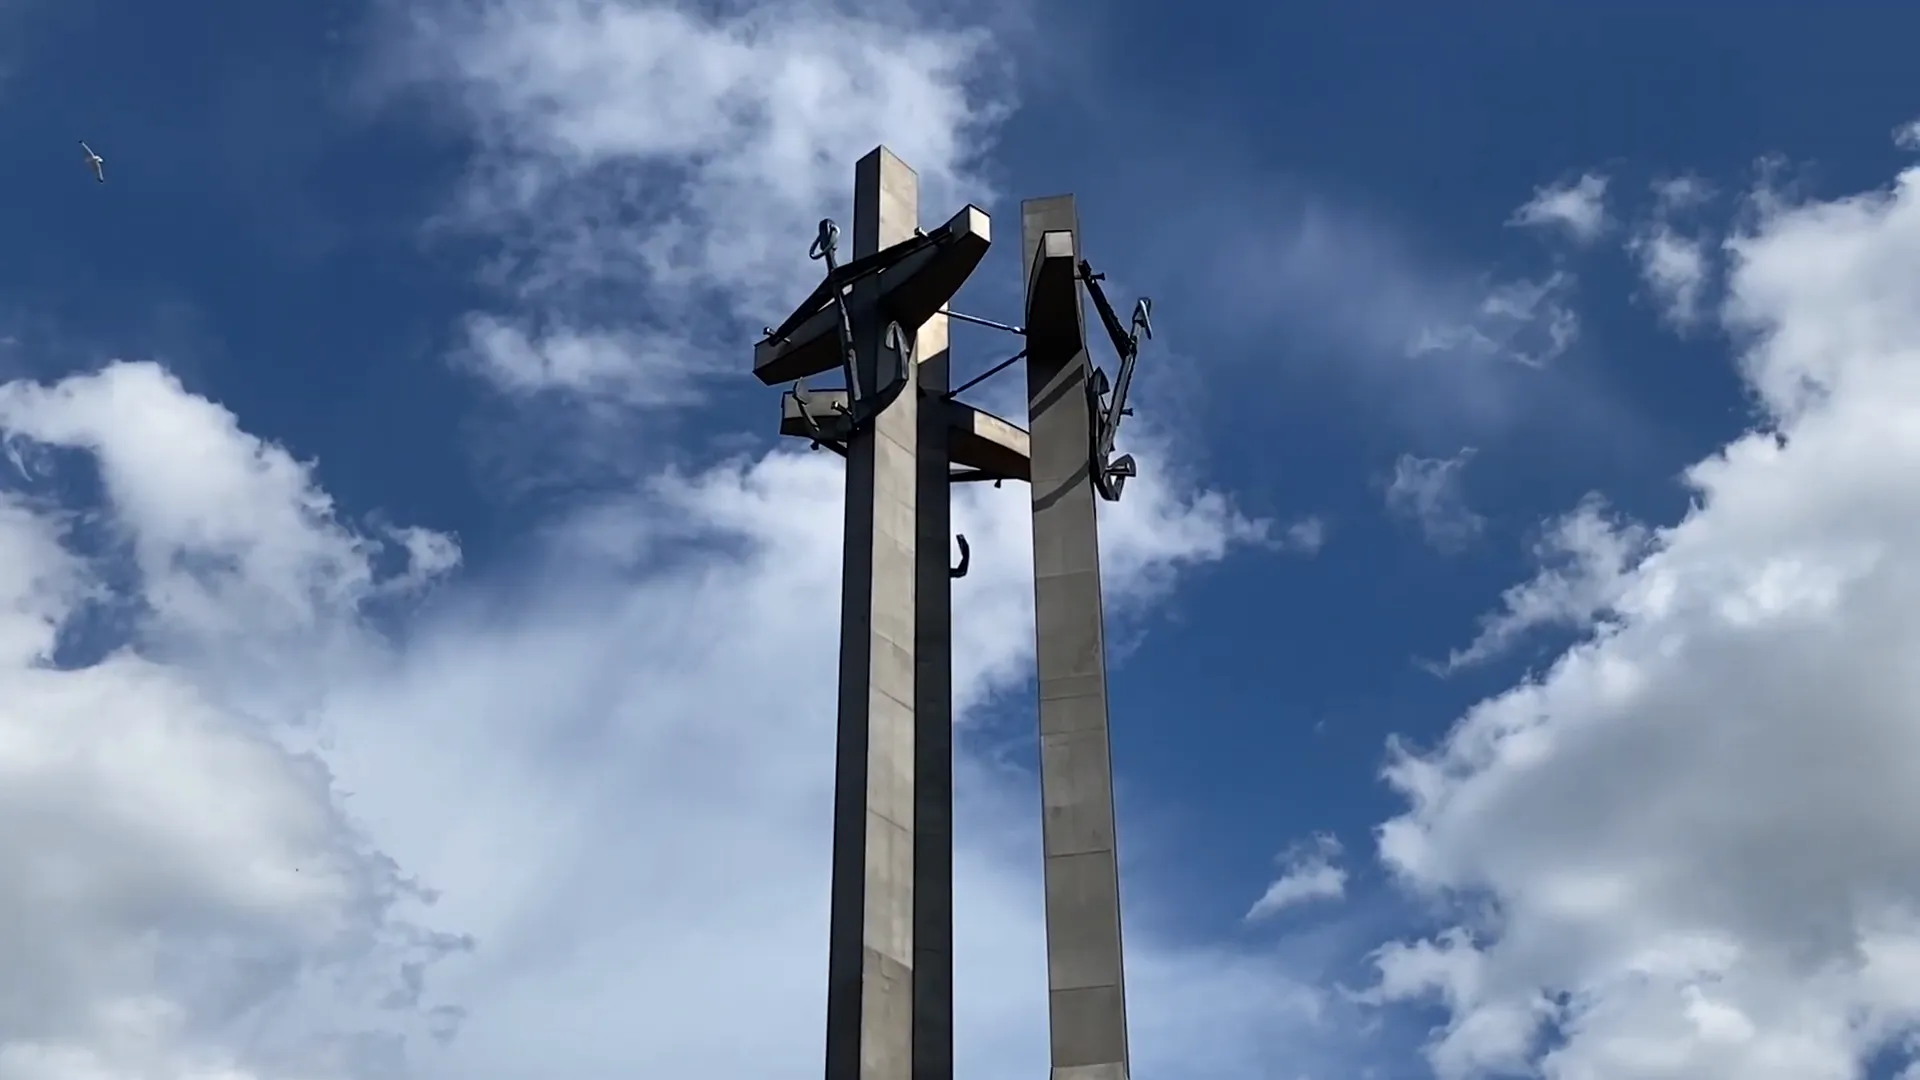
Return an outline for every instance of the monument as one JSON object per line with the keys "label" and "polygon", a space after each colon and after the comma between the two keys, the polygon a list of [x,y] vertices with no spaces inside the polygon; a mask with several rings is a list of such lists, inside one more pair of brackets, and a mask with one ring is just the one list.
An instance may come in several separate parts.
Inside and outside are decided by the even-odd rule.
{"label": "monument", "polygon": [[[781,432],[842,455],[847,463],[825,1065],[825,1080],[950,1080],[953,1074],[952,823],[952,581],[966,574],[971,551],[959,536],[959,565],[950,565],[951,489],[954,483],[1028,481],[1031,491],[1052,1080],[1129,1080],[1129,1065],[1097,523],[1097,501],[1118,499],[1135,462],[1113,453],[1140,341],[1152,333],[1145,299],[1123,326],[1081,253],[1072,196],[1027,201],[1021,210],[1027,322],[1020,328],[953,312],[948,303],[979,265],[991,243],[989,215],[971,204],[931,232],[919,228],[918,175],[882,146],[857,163],[851,259],[840,261],[838,225],[822,221],[810,255],[828,266],[822,284],[755,348],[754,371],[768,385],[794,384],[782,397]],[[953,390],[948,326],[957,318],[1025,336],[1024,350]],[[1029,416],[1027,430],[958,400],[957,394],[1022,359],[1026,361]],[[1089,358],[1082,290],[1091,297],[1119,360],[1112,382]],[[838,369],[843,388],[808,391],[804,380]]]}

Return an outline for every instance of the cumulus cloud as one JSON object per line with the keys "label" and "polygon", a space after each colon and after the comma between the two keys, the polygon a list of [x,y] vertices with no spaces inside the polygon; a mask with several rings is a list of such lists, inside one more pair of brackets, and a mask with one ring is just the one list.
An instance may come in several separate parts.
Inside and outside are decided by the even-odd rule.
{"label": "cumulus cloud", "polygon": [[1480,536],[1486,521],[1467,505],[1460,476],[1477,451],[1469,446],[1449,458],[1426,458],[1404,453],[1397,460],[1384,497],[1389,513],[1418,527],[1425,539],[1439,551],[1457,553]]}
{"label": "cumulus cloud", "polygon": [[1458,926],[1380,952],[1378,998],[1434,1000],[1447,1012],[1428,1054],[1442,1080],[1530,1072],[1553,1078],[1851,1080],[1881,1051],[1898,1058],[1920,1023],[1920,806],[1916,804],[1920,691],[1911,657],[1920,646],[1920,508],[1910,479],[1920,464],[1920,312],[1920,171],[1907,171],[1889,188],[1833,201],[1770,205],[1731,243],[1726,322],[1744,346],[1738,365],[1767,420],[1684,473],[1696,504],[1682,521],[1639,538],[1590,522],[1588,550],[1603,553],[1509,596],[1504,620],[1531,623],[1592,609],[1588,637],[1536,677],[1475,707],[1434,747],[1398,746],[1385,775],[1409,808],[1379,831],[1381,858],[1412,889],[1461,911]]}
{"label": "cumulus cloud", "polygon": [[402,84],[452,102],[463,129],[480,143],[461,199],[441,223],[449,236],[479,236],[498,252],[486,272],[499,306],[468,316],[463,356],[473,369],[512,393],[555,391],[625,398],[639,406],[682,403],[717,368],[730,372],[754,329],[784,317],[818,271],[804,256],[818,218],[846,216],[853,160],[883,141],[919,172],[926,217],[935,221],[987,193],[975,165],[1006,105],[985,30],[935,26],[909,9],[816,2],[699,7],[655,0],[571,0],[534,7],[497,0],[446,0],[418,5],[389,64]]}
{"label": "cumulus cloud", "polygon": [[1508,222],[1510,226],[1551,229],[1562,233],[1584,246],[1598,239],[1607,227],[1606,199],[1608,180],[1604,175],[1588,173],[1566,183],[1537,188],[1534,197],[1514,211]]}
{"label": "cumulus cloud", "polygon": [[[361,611],[391,581],[374,568],[381,541],[341,522],[304,467],[280,448],[246,435],[219,405],[191,395],[152,365],[122,365],[52,385],[0,385],[0,433],[55,456],[30,489],[0,489],[0,1070],[10,1078],[261,1078],[272,1076],[387,1075],[392,1049],[407,1037],[449,1033],[459,1016],[421,996],[425,966],[466,943],[410,917],[428,895],[375,848],[344,808],[324,762],[295,751],[298,717],[256,714],[217,671],[165,657],[221,655],[226,674],[261,670],[262,645],[353,632]],[[451,559],[446,539],[411,531],[392,546],[431,553],[418,574],[444,568]],[[96,477],[101,498],[90,505],[69,505]]]}
{"label": "cumulus cloud", "polygon": [[1342,899],[1346,893],[1347,871],[1337,864],[1343,849],[1335,837],[1324,834],[1315,837],[1311,844],[1296,847],[1282,858],[1283,873],[1273,881],[1245,915],[1247,922],[1263,920],[1296,905]]}

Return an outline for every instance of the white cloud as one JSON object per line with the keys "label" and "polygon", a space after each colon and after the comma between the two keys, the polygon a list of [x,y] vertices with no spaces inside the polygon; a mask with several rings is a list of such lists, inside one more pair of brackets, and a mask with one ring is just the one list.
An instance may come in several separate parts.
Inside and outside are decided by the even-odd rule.
{"label": "white cloud", "polygon": [[1478,538],[1484,529],[1485,521],[1466,504],[1460,476],[1477,451],[1469,446],[1450,458],[1425,458],[1403,453],[1397,460],[1385,494],[1388,512],[1416,525],[1430,544],[1443,552],[1456,552]]}
{"label": "white cloud", "polygon": [[1315,837],[1311,844],[1295,848],[1283,858],[1284,872],[1273,881],[1245,915],[1246,921],[1256,921],[1268,918],[1289,907],[1307,903],[1338,900],[1344,897],[1347,883],[1347,871],[1336,863],[1343,851],[1336,837],[1323,834]]}
{"label": "white cloud", "polygon": [[1907,122],[1897,127],[1891,135],[1897,148],[1908,150],[1920,150],[1920,119]]}
{"label": "white cloud", "polygon": [[1663,214],[1691,210],[1703,205],[1715,196],[1714,186],[1701,177],[1689,174],[1659,178],[1650,185],[1656,199],[1656,209]]}
{"label": "white cloud", "polygon": [[1702,239],[1683,236],[1666,223],[1660,222],[1649,226],[1629,241],[1629,252],[1637,259],[1643,280],[1660,306],[1662,317],[1677,329],[1688,329],[1700,322],[1702,299],[1711,271],[1706,244]]}
{"label": "white cloud", "polygon": [[1315,554],[1325,545],[1329,526],[1322,517],[1310,516],[1291,523],[1280,533],[1279,544],[1285,550],[1302,554]]}
{"label": "white cloud", "polygon": [[1517,209],[1507,222],[1511,226],[1554,229],[1563,232],[1577,243],[1584,245],[1594,242],[1606,229],[1608,222],[1605,203],[1608,184],[1606,176],[1588,173],[1568,183],[1537,188],[1534,197]]}
{"label": "white cloud", "polygon": [[1380,998],[1434,997],[1449,1015],[1430,1052],[1443,1079],[1531,1069],[1552,1080],[1742,1077],[1746,1080],[1852,1080],[1874,1053],[1920,1028],[1920,796],[1913,763],[1920,760],[1920,682],[1910,658],[1920,649],[1920,508],[1911,479],[1920,465],[1920,308],[1920,172],[1906,172],[1891,190],[1768,210],[1730,245],[1727,321],[1746,347],[1739,364],[1772,429],[1746,434],[1685,473],[1697,505],[1681,522],[1653,533],[1641,559],[1592,559],[1585,577],[1552,570],[1495,619],[1529,621],[1594,609],[1593,635],[1536,677],[1473,708],[1436,747],[1398,749],[1386,774],[1410,808],[1380,830],[1381,857],[1404,882],[1432,899],[1458,901],[1461,925],[1429,942],[1391,946],[1380,955]]}
{"label": "white cloud", "polygon": [[1572,274],[1557,271],[1543,281],[1524,280],[1495,284],[1486,292],[1468,320],[1424,326],[1407,345],[1408,356],[1419,356],[1440,352],[1460,352],[1512,361],[1530,367],[1541,367],[1566,352],[1579,339],[1579,320],[1569,301],[1576,281]]}
{"label": "white cloud", "polygon": [[1715,280],[1714,245],[1709,235],[1697,227],[1690,236],[1674,223],[1712,198],[1713,188],[1698,177],[1682,176],[1657,180],[1651,186],[1656,202],[1651,216],[1633,231],[1626,241],[1626,251],[1634,261],[1663,321],[1677,331],[1688,332],[1699,326],[1705,314],[1706,293]]}
{"label": "white cloud", "polygon": [[[281,450],[241,433],[225,409],[189,395],[152,365],[123,365],[49,386],[0,385],[0,433],[84,458],[39,474],[67,491],[96,469],[105,503],[81,516],[61,510],[50,492],[0,491],[0,847],[0,1077],[235,1080],[272,1076],[379,1075],[373,1056],[391,1039],[452,1023],[454,1014],[424,1012],[412,971],[461,942],[423,930],[400,911],[418,889],[368,844],[339,803],[324,765],[288,750],[297,717],[265,718],[247,708],[212,670],[165,662],[165,656],[221,656],[230,673],[257,669],[262,648],[299,639],[312,647],[388,586],[371,565],[378,543],[341,525],[303,467]],[[113,649],[95,663],[53,663],[63,645],[94,649],[122,636],[108,620],[118,612],[141,649]],[[408,530],[398,546],[432,555],[420,574],[450,563],[445,540]]]}
{"label": "white cloud", "polygon": [[847,218],[854,160],[884,141],[920,173],[924,217],[933,222],[988,194],[973,165],[1005,108],[1003,81],[986,80],[996,60],[983,30],[935,27],[909,9],[816,2],[728,5],[718,10],[651,0],[571,1],[534,6],[491,0],[437,0],[416,7],[403,45],[389,60],[394,79],[454,99],[463,124],[481,144],[461,203],[441,225],[454,233],[482,235],[501,252],[488,269],[502,306],[469,319],[465,360],[505,389],[627,396],[636,405],[679,404],[711,370],[735,371],[743,330],[782,319],[820,271],[804,257],[819,217]]}
{"label": "white cloud", "polygon": [[581,330],[562,324],[543,331],[534,328],[531,320],[509,321],[491,313],[471,313],[463,323],[466,346],[462,360],[504,392],[525,394],[564,390],[592,399],[613,398],[640,408],[689,404],[697,400],[700,368],[686,342],[662,334],[610,329]]}
{"label": "white cloud", "polygon": [[1489,660],[1505,652],[1532,630],[1551,627],[1584,628],[1611,610],[1626,574],[1646,549],[1647,530],[1610,514],[1603,501],[1590,497],[1571,513],[1551,523],[1533,551],[1540,568],[1535,578],[1504,591],[1500,609],[1484,619],[1478,636],[1465,648],[1452,652],[1439,671],[1448,672]]}

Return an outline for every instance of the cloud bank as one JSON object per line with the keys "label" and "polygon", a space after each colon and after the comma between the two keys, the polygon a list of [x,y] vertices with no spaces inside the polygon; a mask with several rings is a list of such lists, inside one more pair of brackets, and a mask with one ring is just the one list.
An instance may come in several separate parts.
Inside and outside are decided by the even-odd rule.
{"label": "cloud bank", "polygon": [[1898,1052],[1920,1025],[1920,831],[1915,830],[1920,692],[1910,658],[1920,646],[1920,506],[1910,480],[1920,459],[1920,317],[1910,299],[1920,287],[1920,172],[1905,171],[1890,188],[1829,202],[1773,203],[1730,242],[1725,327],[1742,345],[1738,366],[1766,421],[1685,472],[1696,506],[1680,523],[1639,536],[1636,526],[1589,513],[1558,535],[1566,557],[1510,598],[1487,634],[1518,623],[1568,618],[1590,635],[1545,671],[1470,711],[1437,747],[1398,747],[1386,775],[1409,809],[1380,829],[1381,856],[1406,885],[1461,912],[1452,929],[1381,951],[1379,998],[1437,1000],[1449,1017],[1429,1049],[1442,1080],[1530,1072],[1555,1080],[1741,1077],[1747,1080],[1854,1080],[1878,1051]]}

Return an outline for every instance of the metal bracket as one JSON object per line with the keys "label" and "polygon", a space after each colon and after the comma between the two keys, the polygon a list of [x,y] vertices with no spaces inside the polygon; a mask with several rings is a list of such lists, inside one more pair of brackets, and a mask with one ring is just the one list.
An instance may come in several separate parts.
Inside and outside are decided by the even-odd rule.
{"label": "metal bracket", "polygon": [[1093,366],[1086,384],[1093,421],[1090,433],[1090,470],[1098,493],[1109,502],[1119,500],[1126,480],[1137,475],[1137,465],[1132,455],[1113,456],[1121,419],[1132,414],[1127,402],[1141,341],[1152,339],[1151,300],[1143,296],[1136,302],[1129,325],[1123,326],[1100,285],[1105,276],[1094,272],[1087,260],[1079,263],[1079,275],[1089,294],[1119,358],[1116,376],[1110,387],[1103,369]]}
{"label": "metal bracket", "polygon": [[957,387],[945,393],[944,397],[949,400],[953,400],[960,394],[1001,372],[1027,356],[1027,350],[1023,349],[1018,352]]}
{"label": "metal bracket", "polygon": [[[817,235],[809,250],[809,259],[827,262],[827,275],[822,287],[830,293],[837,313],[843,372],[847,389],[848,405],[839,411],[850,420],[850,434],[866,426],[899,396],[909,379],[917,345],[917,335],[907,334],[897,322],[890,322],[884,331],[883,350],[893,355],[892,369],[883,379],[876,369],[872,385],[861,378],[846,293],[853,283],[881,270],[898,254],[889,250],[887,260],[863,259],[843,266],[836,255],[840,231],[833,219],[821,219]],[[803,385],[798,381],[790,393],[797,401],[803,423],[808,427],[814,449],[832,443],[807,411]],[[767,338],[781,337],[792,329],[784,326],[780,331],[768,329]],[[931,243],[925,234],[916,230],[916,242]]]}
{"label": "metal bracket", "polygon": [[970,564],[970,547],[964,535],[957,533],[955,537],[959,551],[959,561],[957,566],[950,568],[950,578],[955,579],[963,578],[967,575]]}
{"label": "metal bracket", "polygon": [[[816,420],[809,408],[810,402],[803,380],[798,380],[785,396],[793,398],[800,421],[807,430],[810,441],[808,449],[816,451],[825,446],[840,456],[846,456],[846,449],[836,434],[825,431]],[[850,419],[851,415],[845,407],[835,403],[835,410],[843,417]]]}

